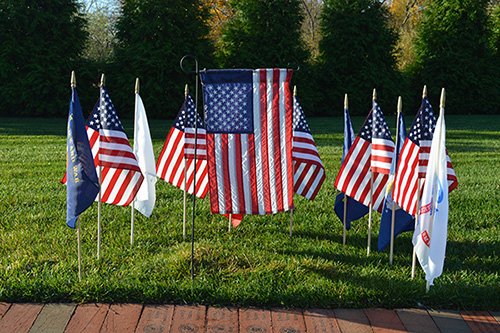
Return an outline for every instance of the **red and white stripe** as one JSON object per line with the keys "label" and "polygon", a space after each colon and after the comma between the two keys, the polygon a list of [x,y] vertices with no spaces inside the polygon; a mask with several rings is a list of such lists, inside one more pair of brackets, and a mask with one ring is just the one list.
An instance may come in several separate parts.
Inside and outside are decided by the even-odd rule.
{"label": "red and white stripe", "polygon": [[[353,198],[366,206],[370,206],[371,179],[372,175],[371,168],[371,156],[372,152],[371,143],[357,136],[347,155],[344,160],[335,182],[335,187],[348,196]],[[383,204],[385,196],[385,189],[389,175],[381,173],[373,173],[373,187],[372,208],[382,213]]]}
{"label": "red and white stripe", "polygon": [[[426,175],[432,140],[420,140],[420,147],[407,138],[402,148],[398,165],[394,184],[393,199],[399,206],[413,216],[417,216],[418,202]],[[447,163],[447,175],[449,190],[450,193],[458,184],[456,175],[450,160],[448,153],[446,153]]]}
{"label": "red and white stripe", "polygon": [[172,127],[165,142],[157,163],[157,176],[169,183],[185,191],[185,169],[187,169],[186,185],[188,193],[193,194],[201,198],[205,197],[208,192],[208,179],[206,155],[206,132],[204,128],[198,128],[197,143],[196,170],[196,191],[193,191],[194,175],[194,157],[195,129],[189,127],[185,129],[185,133],[174,127]]}
{"label": "red and white stripe", "polygon": [[293,140],[292,157],[294,164],[294,191],[299,194],[310,200],[315,198],[325,179],[325,171],[315,143],[311,134],[301,131],[293,131]]}
{"label": "red and white stripe", "polygon": [[292,154],[292,100],[289,87],[292,72],[282,69],[263,69],[253,71],[253,119],[254,133],[248,134],[207,133],[207,139],[209,170],[209,181],[211,208],[213,214],[256,214],[260,215],[276,213],[293,208],[293,177]]}
{"label": "red and white stripe", "polygon": [[390,140],[378,138],[372,138],[371,155],[371,168],[372,172],[384,174],[389,175],[391,167],[392,159],[394,155],[394,141]]}
{"label": "red and white stripe", "polygon": [[[122,206],[127,206],[132,202],[144,179],[132,149],[125,133],[120,131],[110,130],[100,130],[101,133],[87,126],[87,132],[93,155],[96,168],[97,174],[101,174],[101,202]],[[101,167],[101,173],[98,172]]]}

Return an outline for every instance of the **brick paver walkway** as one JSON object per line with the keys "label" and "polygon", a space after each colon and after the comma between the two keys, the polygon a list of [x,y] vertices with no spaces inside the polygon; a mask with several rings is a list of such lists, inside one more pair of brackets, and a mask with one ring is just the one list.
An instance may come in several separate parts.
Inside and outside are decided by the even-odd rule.
{"label": "brick paver walkway", "polygon": [[498,312],[478,311],[464,311],[409,309],[311,309],[307,310],[263,309],[227,307],[123,304],[40,304],[0,303],[0,332],[177,332],[266,332],[270,333],[301,332],[418,332],[424,333],[439,332],[500,332],[500,318]]}

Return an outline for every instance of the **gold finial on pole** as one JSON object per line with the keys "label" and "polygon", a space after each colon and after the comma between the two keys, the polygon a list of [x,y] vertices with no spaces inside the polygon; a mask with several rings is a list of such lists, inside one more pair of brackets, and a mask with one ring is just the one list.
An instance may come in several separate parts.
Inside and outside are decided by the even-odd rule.
{"label": "gold finial on pole", "polygon": [[398,99],[397,111],[398,113],[402,112],[402,98],[400,95]]}
{"label": "gold finial on pole", "polygon": [[186,83],[185,88],[185,97],[187,97],[189,93],[188,83],[187,85]]}
{"label": "gold finial on pole", "polygon": [[140,88],[139,78],[136,78],[135,89],[135,94],[139,94],[139,86]]}
{"label": "gold finial on pole", "polygon": [[427,95],[427,87],[428,86],[424,85],[423,90],[422,98],[425,98]]}
{"label": "gold finial on pole", "polygon": [[440,103],[440,108],[445,108],[445,99],[446,101],[445,92],[445,88],[443,87],[442,89]]}
{"label": "gold finial on pole", "polygon": [[100,83],[101,87],[105,86],[105,77],[104,72],[101,77],[101,81]]}
{"label": "gold finial on pole", "polygon": [[294,86],[293,95],[294,97],[297,96],[297,89],[296,85]]}
{"label": "gold finial on pole", "polygon": [[348,95],[346,92],[344,100],[344,109],[346,109],[347,111],[348,107]]}
{"label": "gold finial on pole", "polygon": [[376,100],[377,99],[376,90],[374,87],[373,92],[373,100]]}
{"label": "gold finial on pole", "polygon": [[72,71],[71,76],[71,88],[76,88],[76,76],[74,71]]}

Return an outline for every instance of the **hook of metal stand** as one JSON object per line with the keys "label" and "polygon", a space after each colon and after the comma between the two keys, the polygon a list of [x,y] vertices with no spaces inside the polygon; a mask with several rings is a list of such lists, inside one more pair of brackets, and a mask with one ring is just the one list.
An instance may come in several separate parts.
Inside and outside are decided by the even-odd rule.
{"label": "hook of metal stand", "polygon": [[[188,74],[197,74],[199,73],[198,66],[199,63],[197,58],[193,55],[190,54],[183,56],[180,61],[180,66],[183,71]],[[183,63],[186,58],[190,58],[194,59],[194,60],[196,64],[196,70],[194,71],[190,71],[186,70],[183,64]]]}
{"label": "hook of metal stand", "polygon": [[298,72],[300,69],[300,65],[296,63],[288,63],[287,66],[296,66],[296,69],[293,70],[296,72]]}

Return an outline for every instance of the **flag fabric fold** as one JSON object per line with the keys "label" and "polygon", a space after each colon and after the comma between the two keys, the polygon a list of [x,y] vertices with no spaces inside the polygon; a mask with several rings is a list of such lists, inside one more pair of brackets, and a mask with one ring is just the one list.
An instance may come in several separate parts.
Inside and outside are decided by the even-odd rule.
{"label": "flag fabric fold", "polygon": [[[422,103],[402,148],[397,167],[394,184],[394,188],[392,197],[399,206],[407,212],[414,216],[417,216],[418,204],[423,183],[419,179],[425,179],[429,156],[430,149],[436,122],[432,107],[427,97],[423,97]],[[450,193],[457,185],[457,178],[448,155],[446,152],[447,166],[447,176],[449,189]]]}
{"label": "flag fabric fold", "polygon": [[[370,205],[371,190],[373,194],[372,201],[372,209],[381,212],[385,195],[385,189],[387,184],[391,161],[394,150],[394,144],[387,124],[380,108],[374,99],[372,109],[359,133],[350,149],[338,174],[335,183],[335,187],[348,196],[353,198],[366,206]],[[373,173],[373,190],[371,187],[371,179]]]}
{"label": "flag fabric fold", "polygon": [[323,165],[303,111],[295,95],[293,98],[293,137],[292,158],[294,165],[294,191],[299,194],[310,200],[315,198],[325,179],[325,170]]}
{"label": "flag fabric fold", "polygon": [[69,227],[75,228],[77,217],[91,206],[99,192],[99,183],[96,171],[94,166],[92,152],[87,133],[79,99],[77,93],[76,88],[72,88],[72,98],[70,103],[69,112],[67,134],[67,167],[66,174],[62,182],[67,185],[67,217],[66,222]]}
{"label": "flag fabric fold", "polygon": [[293,208],[292,124],[293,104],[289,87],[292,71],[284,69],[260,69],[256,70],[210,70],[201,72],[205,105],[205,120],[207,135],[207,153],[211,210],[213,214],[248,214],[261,215],[277,213]]}
{"label": "flag fabric fold", "polygon": [[[396,146],[393,159],[391,165],[390,172],[381,219],[379,230],[378,245],[378,252],[382,251],[390,244],[391,238],[392,217],[393,207],[392,192],[395,174],[399,156],[403,144],[406,138],[406,127],[403,114],[399,112],[399,118],[398,125],[399,123],[398,134],[396,140]],[[414,217],[401,209],[398,205],[395,205],[394,232],[394,238],[403,232],[414,230]]]}
{"label": "flag fabric fold", "polygon": [[[346,220],[346,230],[350,230],[351,222],[356,220],[362,217],[368,213],[368,207],[355,200],[351,198],[346,198],[347,202],[346,207],[347,207]],[[350,148],[355,140],[355,136],[349,114],[348,109],[344,109],[344,138],[343,151],[341,161],[341,165],[343,164],[344,160],[347,155]],[[344,202],[345,194],[341,192],[336,197],[335,201],[334,210],[338,217],[343,223],[344,215]]]}
{"label": "flag fabric fold", "polygon": [[425,183],[422,193],[422,201],[419,218],[413,237],[413,243],[419,261],[426,275],[427,282],[432,285],[434,279],[442,274],[445,256],[447,237],[448,216],[449,204],[448,200],[449,188],[448,181],[449,183],[448,163],[445,142],[445,132],[444,109],[441,109],[441,113],[438,119],[432,142],[430,149],[425,179]]}
{"label": "flag fabric fold", "polygon": [[[183,104],[162,148],[156,167],[157,176],[167,182],[183,190],[187,187],[187,192],[191,194],[195,193],[197,197],[204,198],[208,192],[208,180],[206,142],[206,132],[200,117],[195,109],[195,106],[191,96],[187,95]],[[195,126],[195,119],[197,122],[197,140],[196,163],[196,188],[193,192],[194,178]]]}
{"label": "flag fabric fold", "polygon": [[224,214],[222,215],[229,219],[230,219],[230,221],[234,228],[240,225],[242,220],[244,216],[244,214]]}
{"label": "flag fabric fold", "polygon": [[96,169],[99,176],[99,168],[101,168],[101,202],[122,206],[128,206],[135,197],[144,179],[136,158],[125,132],[110,98],[104,86],[100,87],[100,98],[87,122],[87,132],[92,150]]}
{"label": "flag fabric fold", "polygon": [[138,164],[145,178],[136,196],[134,204],[134,208],[147,217],[150,217],[154,208],[156,199],[155,186],[157,180],[156,173],[154,152],[150,132],[145,108],[142,100],[139,94],[136,94],[135,124],[134,131],[134,145],[133,150],[137,159]]}

